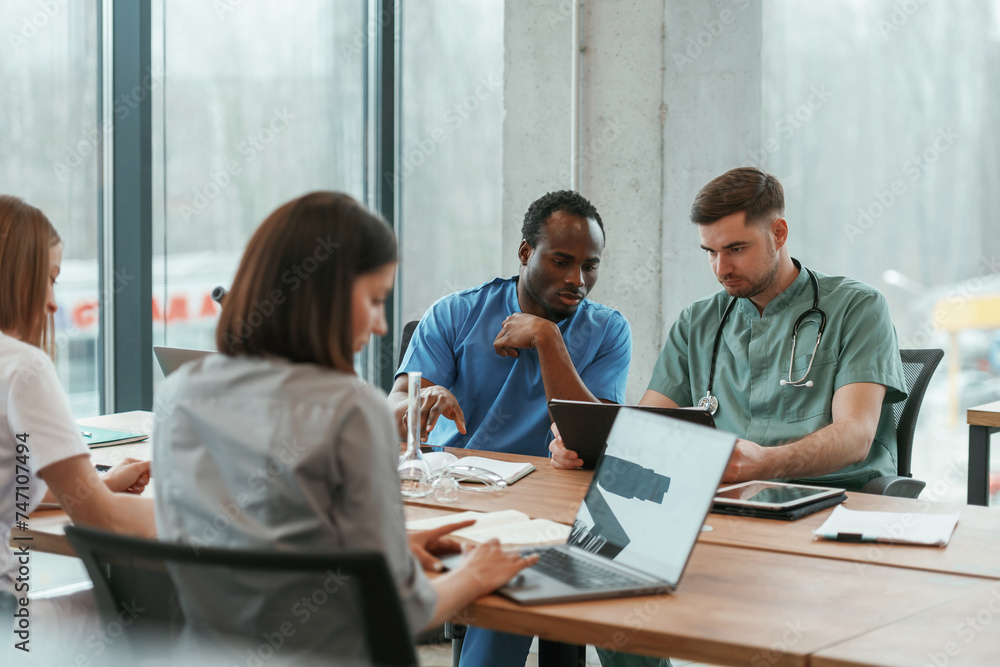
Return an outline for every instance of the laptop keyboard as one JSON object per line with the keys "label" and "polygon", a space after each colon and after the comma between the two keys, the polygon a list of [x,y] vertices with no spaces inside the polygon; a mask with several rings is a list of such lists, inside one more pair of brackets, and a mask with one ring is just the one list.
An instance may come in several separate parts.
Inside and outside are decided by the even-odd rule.
{"label": "laptop keyboard", "polygon": [[595,563],[588,559],[576,556],[571,552],[553,549],[545,549],[537,552],[540,559],[532,568],[573,587],[584,590],[605,589],[625,587],[634,587],[648,585],[648,582],[626,575]]}

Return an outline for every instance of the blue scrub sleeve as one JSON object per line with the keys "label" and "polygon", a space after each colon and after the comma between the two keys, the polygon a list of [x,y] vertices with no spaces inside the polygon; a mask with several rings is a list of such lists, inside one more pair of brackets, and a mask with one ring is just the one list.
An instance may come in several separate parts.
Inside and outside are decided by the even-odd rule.
{"label": "blue scrub sleeve", "polygon": [[580,373],[581,380],[596,398],[621,403],[625,402],[625,392],[632,350],[632,337],[629,323],[624,316],[616,312],[614,318],[609,323],[607,333],[592,363]]}
{"label": "blue scrub sleeve", "polygon": [[437,385],[449,387],[454,385],[457,374],[457,367],[454,346],[458,322],[465,320],[460,314],[452,311],[459,304],[456,300],[445,297],[431,306],[421,319],[415,329],[404,357],[396,373],[396,377],[409,371],[420,371],[425,379]]}

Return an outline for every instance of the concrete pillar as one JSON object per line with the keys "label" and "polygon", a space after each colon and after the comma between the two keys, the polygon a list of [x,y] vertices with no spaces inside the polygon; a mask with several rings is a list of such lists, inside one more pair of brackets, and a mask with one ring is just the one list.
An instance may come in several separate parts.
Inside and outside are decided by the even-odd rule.
{"label": "concrete pillar", "polygon": [[[644,391],[666,332],[683,307],[718,288],[698,243],[697,231],[687,215],[697,189],[725,170],[743,164],[760,139],[761,5],[743,0],[592,0],[581,5],[582,23],[580,189],[599,209],[606,226],[607,246],[594,299],[621,310],[633,325],[634,347],[627,400],[636,403]],[[509,0],[505,8],[505,111],[503,149],[503,273],[516,272],[516,253],[524,211],[532,200],[548,190],[570,187],[570,165],[572,0],[544,2]]]}
{"label": "concrete pillar", "polygon": [[504,95],[502,215],[502,266],[504,275],[516,275],[518,265],[516,252],[521,240],[520,229],[529,204],[548,191],[569,188],[571,56],[571,4],[553,1],[541,3],[525,0],[508,0],[505,4],[504,47]]}
{"label": "concrete pillar", "polygon": [[582,40],[583,49],[581,188],[600,210],[606,226],[607,244],[594,299],[620,310],[630,321],[633,333],[633,352],[626,398],[629,403],[637,403],[645,389],[664,336],[661,308],[663,298],[661,262],[662,249],[663,145],[663,99],[664,17],[662,0],[626,0],[611,2],[590,0],[585,6]]}
{"label": "concrete pillar", "polygon": [[731,168],[748,165],[748,155],[759,146],[761,133],[761,46],[762,16],[761,3],[748,0],[686,0],[665,2],[665,24],[664,101],[666,109],[663,151],[663,312],[665,332],[688,303],[719,288],[700,246],[696,226],[689,221],[690,208],[697,191],[715,177]]}

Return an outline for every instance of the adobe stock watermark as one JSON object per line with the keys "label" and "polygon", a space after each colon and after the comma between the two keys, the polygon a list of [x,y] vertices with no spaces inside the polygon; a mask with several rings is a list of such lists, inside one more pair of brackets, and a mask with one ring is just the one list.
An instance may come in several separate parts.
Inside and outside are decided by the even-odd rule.
{"label": "adobe stock watermark", "polygon": [[201,186],[196,186],[190,200],[181,204],[179,211],[183,221],[188,222],[194,216],[208,208],[232,182],[232,178],[241,174],[245,166],[253,162],[264,149],[275,141],[276,137],[287,129],[296,117],[285,108],[280,109],[274,108],[270,119],[256,132],[247,136],[235,147],[241,159],[230,158],[222,167],[211,173]]}
{"label": "adobe stock watermark", "polygon": [[990,628],[993,621],[1000,613],[1000,587],[993,587],[989,592],[989,596],[979,610],[973,615],[969,615],[954,627],[954,633],[958,640],[949,640],[941,647],[942,651],[932,651],[927,654],[928,663],[936,667],[947,667],[953,659],[961,655],[963,647],[971,644],[981,634],[988,631],[997,632],[996,628]]}
{"label": "adobe stock watermark", "polygon": [[[710,47],[725,34],[728,28],[737,21],[738,15],[729,8],[723,8],[715,19],[707,19],[702,22],[704,29],[687,38],[683,51],[674,51],[671,56],[678,71],[683,71],[685,67],[693,63]],[[745,11],[750,5],[750,0],[731,0],[732,4],[740,11]]]}
{"label": "adobe stock watermark", "polygon": [[224,337],[224,343],[231,352],[244,343],[267,319],[274,315],[278,307],[287,301],[288,293],[294,292],[314,274],[324,262],[334,255],[340,244],[332,241],[332,237],[328,234],[327,238],[317,237],[312,254],[304,256],[299,263],[294,264],[280,275],[281,283],[288,289],[275,289],[262,301],[254,300],[246,319],[239,317],[235,323],[235,333],[228,330]]}
{"label": "adobe stock watermark", "polygon": [[161,86],[165,74],[150,69],[139,83],[129,91],[114,98],[112,105],[114,118],[107,118],[99,127],[83,129],[79,141],[66,147],[61,152],[60,157],[51,163],[56,177],[61,181],[66,182],[72,172],[82,165],[87,157],[96,151],[101,144],[104,136],[113,135],[115,120],[123,121],[155,90]]}
{"label": "adobe stock watermark", "polygon": [[807,123],[811,121],[833,95],[824,83],[810,88],[810,94],[792,111],[785,113],[783,117],[774,123],[774,132],[762,141],[758,150],[747,149],[747,156],[750,162],[762,169],[769,157],[780,150],[782,145],[782,139],[788,140]]}
{"label": "adobe stock watermark", "polygon": [[245,4],[245,0],[213,0],[212,6],[218,18],[221,20],[241,6]]}
{"label": "adobe stock watermark", "polygon": [[393,19],[393,13],[387,9],[383,9],[373,20],[369,20],[364,28],[357,28],[353,30],[351,39],[341,44],[340,49],[341,55],[351,62],[356,58],[364,54],[369,43],[374,41],[380,28],[385,29]]}
{"label": "adobe stock watermark", "polygon": [[28,16],[24,17],[17,29],[8,33],[8,41],[18,59],[29,42],[49,26],[53,20],[67,4],[69,0],[39,0],[38,9]]}
{"label": "adobe stock watermark", "polygon": [[442,117],[442,123],[425,133],[423,137],[404,149],[403,158],[398,170],[394,172],[386,171],[383,176],[387,184],[391,185],[396,182],[396,177],[403,179],[407,178],[426,163],[431,156],[435,154],[439,146],[449,141],[455,131],[480,109],[503,85],[503,80],[491,74],[480,77],[470,92],[457,102],[452,104]]}
{"label": "adobe stock watermark", "polygon": [[232,499],[219,505],[219,510],[211,520],[203,520],[200,534],[193,534],[190,539],[190,544],[196,553],[216,542],[222,534],[226,532],[234,522],[238,521],[246,508],[267,495],[269,487],[273,480],[285,474],[288,469],[296,466],[306,452],[306,445],[294,439],[282,441],[280,450],[271,454],[266,463],[249,475],[246,480],[245,491],[238,491]]}
{"label": "adobe stock watermark", "polygon": [[[619,118],[613,118],[605,121],[604,125],[593,139],[586,143],[583,149],[576,157],[570,166],[573,170],[589,167],[590,163],[608,150],[624,132],[627,128]],[[571,179],[570,169],[564,169],[559,172],[559,179],[564,183],[569,183]]]}
{"label": "adobe stock watermark", "polygon": [[562,0],[555,9],[546,9],[545,16],[550,28],[553,28],[572,17],[574,3],[579,2],[579,0]]}
{"label": "adobe stock watermark", "polygon": [[877,24],[878,31],[884,40],[888,40],[893,33],[897,32],[926,4],[928,0],[901,0],[893,4],[888,20],[884,19],[880,19]]}
{"label": "adobe stock watermark", "polygon": [[780,640],[773,641],[768,649],[757,652],[751,659],[749,663],[750,667],[770,667],[778,662],[786,655],[788,651],[796,646],[806,634],[808,630],[800,620],[786,621]]}
{"label": "adobe stock watermark", "polygon": [[[981,257],[976,275],[951,289],[943,301],[949,305],[956,306],[966,303],[981,293],[986,284],[984,278],[1000,273],[1000,257],[995,253],[989,257]],[[911,335],[900,337],[900,342],[903,347],[920,348],[932,346],[935,335],[939,330],[946,330],[946,326],[954,311],[951,309],[935,308],[931,317],[923,320]]]}
{"label": "adobe stock watermark", "polygon": [[[911,189],[901,177],[891,181],[885,189],[875,189],[872,200],[867,205],[857,208],[858,217],[854,223],[848,222],[842,226],[849,242],[853,244],[857,238],[866,232],[903,196]],[[950,127],[938,129],[934,139],[925,150],[906,159],[901,166],[902,175],[906,177],[910,184],[915,183],[962,137]]]}

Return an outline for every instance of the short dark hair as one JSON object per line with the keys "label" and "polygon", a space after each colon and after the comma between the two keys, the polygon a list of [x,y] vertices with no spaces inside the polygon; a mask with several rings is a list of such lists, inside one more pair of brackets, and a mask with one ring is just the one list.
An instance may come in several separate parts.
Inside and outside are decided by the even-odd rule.
{"label": "short dark hair", "polygon": [[252,236],[242,258],[230,291],[226,295],[216,333],[216,343],[220,352],[232,356],[277,356],[299,363],[312,363],[353,374],[352,291],[355,278],[397,260],[397,245],[393,231],[387,223],[346,194],[319,190],[284,204],[269,215]]}
{"label": "short dark hair", "polygon": [[561,211],[587,219],[592,219],[596,221],[602,232],[602,239],[606,240],[602,219],[593,205],[585,198],[575,191],[561,190],[547,193],[533,202],[529,207],[525,215],[522,227],[522,237],[532,248],[536,247],[544,229],[544,225],[552,214]]}
{"label": "short dark hair", "polygon": [[710,224],[724,217],[742,211],[746,213],[746,224],[769,224],[775,217],[783,215],[784,205],[783,188],[778,180],[773,176],[753,167],[745,167],[731,170],[711,181],[698,192],[691,209],[691,221],[700,224]]}

